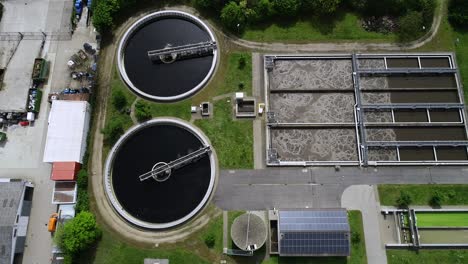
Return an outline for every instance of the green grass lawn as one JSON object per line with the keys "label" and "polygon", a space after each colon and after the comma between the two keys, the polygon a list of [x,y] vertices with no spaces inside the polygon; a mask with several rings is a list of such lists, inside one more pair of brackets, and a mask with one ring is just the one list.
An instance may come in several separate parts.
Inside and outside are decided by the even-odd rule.
{"label": "green grass lawn", "polygon": [[454,33],[455,39],[455,44],[456,42],[455,49],[456,51],[457,61],[461,75],[462,75],[462,81],[465,92],[465,104],[468,100],[468,95],[467,91],[468,87],[468,31],[457,31]]}
{"label": "green grass lawn", "polygon": [[437,192],[443,196],[442,201],[442,205],[463,205],[468,204],[468,185],[410,185],[412,184],[402,185],[397,184],[393,185],[379,185],[378,188],[381,205],[386,205],[391,206],[396,205],[396,201],[400,195],[401,190],[409,193],[412,199],[412,205],[428,205],[431,198],[434,193]]}
{"label": "green grass lawn", "polygon": [[387,250],[387,256],[388,264],[463,264],[468,262],[468,250],[421,250],[418,252],[407,250]]}
{"label": "green grass lawn", "polygon": [[191,114],[190,110],[191,104],[191,100],[184,100],[179,102],[173,103],[163,103],[165,104],[149,102],[150,108],[151,108],[151,112],[153,117],[175,117],[186,120],[186,121],[190,120]]}
{"label": "green grass lawn", "polygon": [[222,100],[214,103],[213,118],[208,119],[196,120],[195,125],[202,129],[211,141],[218,158],[220,168],[253,168],[253,124],[251,120],[233,120],[233,112],[232,103]]}
{"label": "green grass lawn", "polygon": [[457,227],[461,227],[468,226],[468,213],[464,212],[455,212],[435,213],[417,212],[416,216],[417,220],[417,225],[420,227],[437,227],[444,226]]}
{"label": "green grass lawn", "polygon": [[241,37],[244,39],[260,42],[292,42],[296,43],[315,42],[347,41],[374,42],[395,42],[397,38],[395,34],[385,34],[365,31],[360,24],[359,18],[356,14],[350,13],[342,13],[330,18],[316,18],[318,17],[304,18],[293,21],[276,20],[268,23],[248,27],[243,33]]}
{"label": "green grass lawn", "polygon": [[[195,121],[195,125],[199,126],[205,133],[211,141],[216,151],[219,161],[220,168],[253,168],[253,135],[252,120],[233,120],[233,113],[232,104],[227,102],[227,99],[222,99],[214,103],[214,114],[213,118],[199,120]],[[213,102],[213,98],[217,96],[242,91],[250,95],[252,94],[252,64],[251,53],[243,52],[235,52],[227,54],[222,54],[222,61],[218,66],[217,73],[207,86],[202,91],[191,98],[175,103],[156,103],[147,101],[150,106],[152,117],[177,117],[188,121],[191,117],[190,106],[199,104],[203,101],[209,101]],[[119,90],[123,91],[127,99],[128,108],[136,98],[119,78],[118,74],[115,69],[113,75],[111,84],[112,88],[112,92]],[[127,129],[133,125],[129,115],[123,114],[115,109],[110,101],[107,110],[107,120],[118,118],[124,119],[125,129]],[[106,156],[111,146],[105,145],[103,155]],[[240,63],[241,57],[245,62],[245,64]]]}
{"label": "green grass lawn", "polygon": [[188,262],[186,261],[190,259],[190,263],[203,264],[211,262],[199,256],[196,251],[196,248],[173,246],[166,248],[146,249],[129,245],[121,241],[108,231],[104,231],[102,238],[97,247],[94,256],[86,255],[81,256],[79,263],[87,264],[91,263],[102,264],[139,264],[143,263],[144,259],[147,258],[170,259],[171,264],[175,263],[184,264]]}
{"label": "green grass lawn", "polygon": [[351,253],[351,257],[347,258],[343,257],[319,257],[315,258],[311,257],[306,258],[302,257],[288,257],[280,258],[282,257],[273,256],[268,260],[263,262],[263,264],[313,264],[317,263],[326,264],[363,264],[367,263],[366,251],[365,248],[364,233],[362,221],[362,216],[360,211],[349,211],[348,216],[351,229],[352,232],[358,232],[361,238],[360,242],[352,244]]}
{"label": "green grass lawn", "polygon": [[222,214],[214,219],[208,224],[206,229],[204,230],[200,236],[200,240],[204,243],[206,243],[204,241],[205,237],[209,235],[213,235],[215,239],[215,243],[213,248],[212,248],[216,253],[221,254],[223,251],[223,221]]}

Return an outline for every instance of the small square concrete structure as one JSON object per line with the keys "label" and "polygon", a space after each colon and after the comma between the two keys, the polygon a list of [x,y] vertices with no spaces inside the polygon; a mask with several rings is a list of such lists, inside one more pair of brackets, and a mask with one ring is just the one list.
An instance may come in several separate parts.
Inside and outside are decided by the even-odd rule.
{"label": "small square concrete structure", "polygon": [[209,102],[202,102],[200,106],[201,111],[201,115],[207,117],[205,116],[210,116],[211,113],[210,104]]}
{"label": "small square concrete structure", "polygon": [[242,92],[236,92],[235,95],[235,109],[236,117],[241,117],[239,118],[246,117],[255,117],[256,115],[256,99],[252,97],[245,97],[245,94]]}

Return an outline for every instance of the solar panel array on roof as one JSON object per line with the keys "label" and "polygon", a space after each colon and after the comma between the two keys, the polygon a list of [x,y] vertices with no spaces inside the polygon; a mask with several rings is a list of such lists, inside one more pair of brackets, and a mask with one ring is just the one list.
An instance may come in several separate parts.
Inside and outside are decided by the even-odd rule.
{"label": "solar panel array on roof", "polygon": [[279,215],[280,215],[280,230],[285,231],[305,231],[309,230],[334,231],[349,231],[349,227],[346,210],[337,210],[335,211],[329,210],[320,211],[312,210],[309,211],[281,211]]}
{"label": "solar panel array on roof", "polygon": [[294,211],[279,211],[279,254],[283,256],[346,256],[350,255],[350,230],[346,211],[342,209],[335,210],[316,210]]}

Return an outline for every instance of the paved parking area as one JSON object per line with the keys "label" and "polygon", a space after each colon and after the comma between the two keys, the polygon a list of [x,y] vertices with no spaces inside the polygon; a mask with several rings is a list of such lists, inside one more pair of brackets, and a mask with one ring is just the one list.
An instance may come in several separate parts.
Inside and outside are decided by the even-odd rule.
{"label": "paved parking area", "polygon": [[[47,130],[47,123],[50,106],[47,100],[48,93],[52,91],[59,91],[67,87],[70,83],[70,73],[66,64],[70,56],[81,48],[84,42],[94,43],[95,35],[92,29],[85,26],[85,15],[80,22],[71,40],[63,39],[59,41],[48,38],[44,46],[42,54],[50,63],[50,70],[49,79],[43,88],[43,100],[41,104],[41,111],[33,126],[27,127],[12,126],[7,129],[8,141],[0,146],[0,177],[7,178],[17,178],[30,180],[35,186],[32,205],[31,218],[29,224],[23,263],[34,264],[50,263],[52,244],[52,238],[46,227],[50,214],[56,211],[57,206],[52,204],[52,195],[53,183],[50,179],[51,165],[42,162],[43,152]],[[72,1],[62,0],[49,0],[17,1],[6,1],[7,5],[0,27],[0,31],[6,32],[17,31],[31,31],[62,32],[69,28],[72,5]],[[0,49],[0,61],[7,61],[8,53],[2,53],[3,50],[13,49],[15,44],[13,41],[0,41],[0,46],[6,49]],[[38,54],[24,59],[23,68],[32,67],[32,62]],[[21,40],[20,44],[32,40]],[[17,50],[21,55],[23,51]],[[24,20],[17,23],[17,20]],[[11,24],[10,28],[6,24]],[[2,97],[0,92],[0,101]]]}

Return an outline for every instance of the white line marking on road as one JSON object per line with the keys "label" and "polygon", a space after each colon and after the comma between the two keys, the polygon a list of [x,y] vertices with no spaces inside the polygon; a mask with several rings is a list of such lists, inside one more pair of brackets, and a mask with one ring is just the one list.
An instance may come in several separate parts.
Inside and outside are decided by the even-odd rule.
{"label": "white line marking on road", "polygon": [[311,183],[250,183],[252,184],[246,183],[237,183],[239,184],[234,184],[232,185],[239,186],[314,186],[319,185],[321,184]]}

